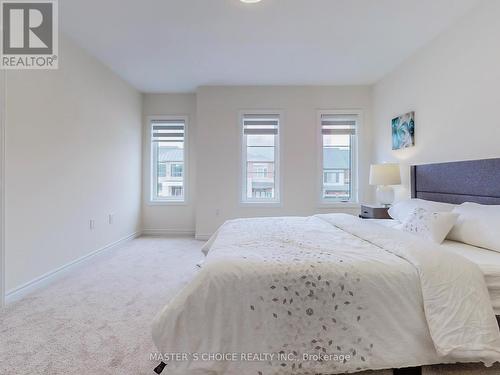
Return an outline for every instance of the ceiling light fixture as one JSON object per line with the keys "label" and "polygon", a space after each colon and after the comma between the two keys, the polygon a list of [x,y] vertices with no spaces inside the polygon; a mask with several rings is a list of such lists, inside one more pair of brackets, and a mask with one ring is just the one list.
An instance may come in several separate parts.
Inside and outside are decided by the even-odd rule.
{"label": "ceiling light fixture", "polygon": [[262,0],[240,0],[241,2],[246,3],[257,3],[261,1]]}

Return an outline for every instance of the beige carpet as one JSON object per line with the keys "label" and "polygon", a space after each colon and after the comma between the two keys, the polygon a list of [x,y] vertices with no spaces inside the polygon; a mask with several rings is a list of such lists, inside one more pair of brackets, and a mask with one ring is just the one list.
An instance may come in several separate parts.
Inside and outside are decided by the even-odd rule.
{"label": "beige carpet", "polygon": [[[7,307],[0,315],[0,375],[40,374],[45,375],[73,374],[84,375],[131,375],[154,374],[152,370],[156,364],[149,361],[149,355],[154,349],[150,336],[150,323],[159,309],[195,275],[197,262],[202,258],[200,251],[202,243],[192,239],[182,238],[169,239],[144,237],[129,242],[121,247],[95,257],[74,269],[71,274],[58,279],[54,283]],[[487,369],[480,365],[462,365],[458,366],[433,366],[424,368],[424,375],[500,374],[500,367]],[[369,372],[374,375],[388,375],[390,371]]]}

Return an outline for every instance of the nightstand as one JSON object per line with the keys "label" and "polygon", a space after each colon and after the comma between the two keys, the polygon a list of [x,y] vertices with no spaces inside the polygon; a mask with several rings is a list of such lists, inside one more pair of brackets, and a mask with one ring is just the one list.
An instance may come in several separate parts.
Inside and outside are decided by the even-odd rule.
{"label": "nightstand", "polygon": [[362,205],[361,206],[361,213],[358,217],[365,219],[391,219],[391,218],[388,213],[388,211],[389,207],[386,207],[378,205],[372,205],[364,204]]}

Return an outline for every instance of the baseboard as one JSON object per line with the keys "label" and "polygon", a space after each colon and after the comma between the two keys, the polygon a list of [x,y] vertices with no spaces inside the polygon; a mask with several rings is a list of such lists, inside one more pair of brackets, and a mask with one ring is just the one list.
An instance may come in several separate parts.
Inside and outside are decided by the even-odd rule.
{"label": "baseboard", "polygon": [[142,231],[142,235],[148,236],[152,236],[181,237],[189,236],[190,237],[194,237],[196,231],[192,230],[183,230],[161,229],[143,229]]}
{"label": "baseboard", "polygon": [[198,232],[195,236],[195,238],[196,240],[205,241],[209,240],[212,235],[210,234],[198,234]]}
{"label": "baseboard", "polygon": [[89,253],[54,270],[44,274],[26,283],[7,292],[5,298],[5,303],[9,304],[18,300],[37,289],[46,285],[53,281],[56,277],[61,276],[67,271],[68,271],[73,267],[104,251],[114,248],[130,240],[140,236],[142,232],[136,232],[102,247]]}

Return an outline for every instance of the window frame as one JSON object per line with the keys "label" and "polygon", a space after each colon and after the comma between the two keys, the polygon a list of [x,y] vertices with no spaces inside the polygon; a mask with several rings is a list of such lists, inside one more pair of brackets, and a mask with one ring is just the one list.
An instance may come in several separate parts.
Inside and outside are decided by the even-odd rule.
{"label": "window frame", "polygon": [[[189,176],[188,172],[189,168],[189,116],[185,115],[152,115],[147,117],[147,139],[149,150],[149,190],[148,205],[187,205],[189,202]],[[184,121],[184,144],[183,155],[184,163],[182,181],[182,185],[184,192],[183,199],[161,198],[157,198],[157,171],[155,167],[156,161],[152,139],[152,121],[157,120],[180,120]]]}
{"label": "window frame", "polygon": [[[317,190],[318,204],[319,208],[324,208],[328,207],[337,208],[359,208],[359,156],[359,145],[362,132],[363,116],[363,111],[358,109],[322,109],[317,111],[316,122],[317,148],[318,151],[317,156]],[[352,141],[351,146],[351,199],[345,202],[326,199],[323,196],[324,177],[323,162],[323,147],[322,124],[321,119],[323,115],[353,115],[357,116],[356,125],[356,134]]]}
{"label": "window frame", "polygon": [[[281,159],[282,151],[282,140],[284,117],[284,113],[282,110],[270,109],[252,109],[250,110],[240,110],[238,113],[239,141],[240,150],[239,175],[239,205],[242,207],[282,207],[282,193],[281,189],[282,185]],[[275,198],[271,200],[256,200],[248,199],[246,195],[247,191],[246,181],[247,175],[247,140],[244,134],[244,128],[243,123],[245,115],[258,115],[261,114],[270,114],[278,116],[278,133],[276,137],[274,157],[275,189]]]}

